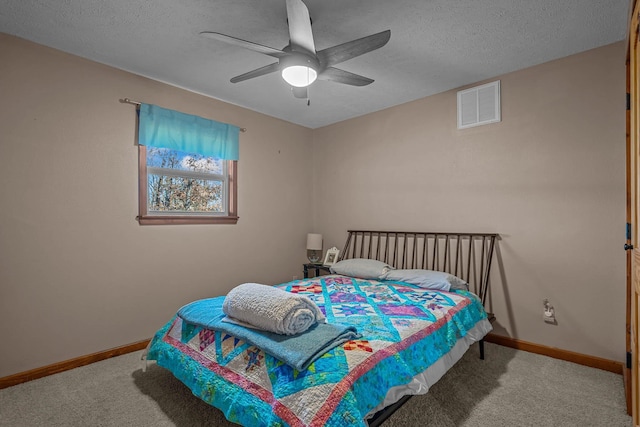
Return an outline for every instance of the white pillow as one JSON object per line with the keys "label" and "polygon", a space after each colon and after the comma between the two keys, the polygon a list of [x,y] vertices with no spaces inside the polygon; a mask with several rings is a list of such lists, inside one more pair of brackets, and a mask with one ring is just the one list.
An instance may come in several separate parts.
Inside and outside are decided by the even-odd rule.
{"label": "white pillow", "polygon": [[383,262],[377,260],[357,258],[340,261],[330,267],[330,271],[335,274],[339,274],[347,276],[368,279],[383,279],[384,277],[392,268],[391,266]]}
{"label": "white pillow", "polygon": [[468,290],[468,284],[463,280],[455,276],[448,273],[430,270],[418,269],[399,269],[389,271],[384,278],[386,280],[399,281],[416,285],[422,288],[436,290],[450,291],[451,290]]}

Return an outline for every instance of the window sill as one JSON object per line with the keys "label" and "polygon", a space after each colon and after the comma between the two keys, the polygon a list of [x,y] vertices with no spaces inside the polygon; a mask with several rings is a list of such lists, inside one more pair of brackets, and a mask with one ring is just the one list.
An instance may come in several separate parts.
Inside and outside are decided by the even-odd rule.
{"label": "window sill", "polygon": [[210,217],[175,216],[169,217],[165,216],[139,216],[136,218],[140,225],[166,225],[209,224],[236,224],[239,218],[238,216]]}

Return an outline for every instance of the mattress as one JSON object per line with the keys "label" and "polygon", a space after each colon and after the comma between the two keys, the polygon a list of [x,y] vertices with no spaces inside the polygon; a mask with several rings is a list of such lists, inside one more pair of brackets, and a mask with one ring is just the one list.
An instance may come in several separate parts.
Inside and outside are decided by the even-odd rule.
{"label": "mattress", "polygon": [[369,417],[407,394],[423,394],[456,363],[473,343],[479,340],[492,329],[481,301],[473,293],[462,290],[451,292],[427,290],[407,283],[378,280],[366,280],[340,275],[330,275],[284,283],[278,286],[287,291],[306,295],[318,305],[330,323],[354,325],[362,337],[338,346],[321,356],[304,371],[299,371],[260,349],[225,333],[189,323],[176,315],[156,333],[149,346],[146,358],[169,370],[190,389],[195,396],[220,409],[230,421],[246,426],[366,426]]}

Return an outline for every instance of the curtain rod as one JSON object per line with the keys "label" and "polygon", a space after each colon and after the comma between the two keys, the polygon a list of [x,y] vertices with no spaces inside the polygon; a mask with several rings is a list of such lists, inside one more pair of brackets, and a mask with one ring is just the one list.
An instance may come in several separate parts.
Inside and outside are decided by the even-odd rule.
{"label": "curtain rod", "polygon": [[[120,100],[120,102],[134,105],[139,106],[141,105],[141,102],[137,101],[134,101],[128,98],[123,98],[125,99]],[[240,128],[239,130],[242,132],[246,132],[248,130],[245,128]]]}

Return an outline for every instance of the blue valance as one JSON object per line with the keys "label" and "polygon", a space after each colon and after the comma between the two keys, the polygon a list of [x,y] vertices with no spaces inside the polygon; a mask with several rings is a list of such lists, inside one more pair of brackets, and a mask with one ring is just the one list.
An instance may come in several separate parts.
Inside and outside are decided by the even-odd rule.
{"label": "blue valance", "polygon": [[239,128],[233,125],[218,122],[200,117],[162,108],[155,105],[141,103],[139,110],[139,125],[138,144],[143,145],[171,149],[184,152],[197,153],[209,157],[227,160],[239,160]]}

